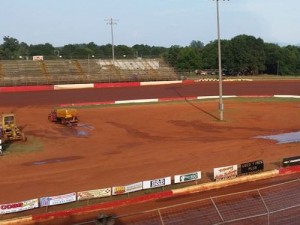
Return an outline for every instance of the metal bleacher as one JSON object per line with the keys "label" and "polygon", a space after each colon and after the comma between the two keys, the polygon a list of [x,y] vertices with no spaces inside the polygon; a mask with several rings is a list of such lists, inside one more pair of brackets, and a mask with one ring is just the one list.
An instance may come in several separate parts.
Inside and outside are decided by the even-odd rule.
{"label": "metal bleacher", "polygon": [[39,62],[33,61],[13,61],[8,60],[6,61],[1,61],[0,63],[1,67],[0,65],[1,70],[0,71],[0,84],[13,85],[13,86],[18,85],[26,85],[30,84],[33,85],[37,83],[38,82],[46,82],[46,81],[42,75],[39,68]]}
{"label": "metal bleacher", "polygon": [[38,85],[49,84],[63,84],[99,82],[119,82],[142,81],[154,81],[177,80],[176,71],[161,60],[155,59],[123,59],[114,60],[96,59],[92,59],[70,60],[61,59],[57,60],[31,61],[32,60],[0,60],[0,86]]}

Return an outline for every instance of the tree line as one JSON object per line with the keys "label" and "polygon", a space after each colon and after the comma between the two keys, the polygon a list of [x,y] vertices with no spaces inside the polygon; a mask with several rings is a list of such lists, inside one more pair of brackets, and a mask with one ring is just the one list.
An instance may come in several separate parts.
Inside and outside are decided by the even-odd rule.
{"label": "tree line", "polygon": [[[229,40],[221,40],[222,65],[223,73],[235,75],[241,74],[245,75],[256,74],[295,75],[300,75],[300,47],[290,45],[286,46],[282,46],[272,43],[265,43],[262,39],[247,35],[239,35]],[[161,47],[145,45],[135,45],[131,47],[124,45],[118,45],[114,46],[114,54],[116,59],[149,58],[162,58],[171,66],[175,68],[179,71],[186,71],[217,70],[218,66],[218,45],[217,40],[211,42],[205,45],[200,41],[193,40],[190,45],[184,47],[176,45],[169,47]],[[38,55],[43,55],[45,59],[56,59],[60,58],[67,59],[88,59],[95,58],[108,59],[112,57],[112,45],[110,44],[99,46],[92,42],[85,44],[70,44],[60,47],[55,47],[49,43],[33,45],[29,45],[23,42],[19,42],[16,38],[5,36],[3,42],[0,46],[0,60],[26,60]]]}

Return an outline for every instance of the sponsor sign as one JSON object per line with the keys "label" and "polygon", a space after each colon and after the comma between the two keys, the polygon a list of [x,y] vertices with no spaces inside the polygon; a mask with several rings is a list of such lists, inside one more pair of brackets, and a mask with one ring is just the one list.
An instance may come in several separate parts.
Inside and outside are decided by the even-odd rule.
{"label": "sponsor sign", "polygon": [[33,56],[33,61],[43,61],[43,56]]}
{"label": "sponsor sign", "polygon": [[115,187],[112,187],[112,195],[116,195],[125,194],[126,192],[126,187],[124,186],[119,186]]}
{"label": "sponsor sign", "polygon": [[283,167],[289,166],[300,165],[300,156],[293,156],[295,157],[283,158],[282,165],[283,163]]}
{"label": "sponsor sign", "polygon": [[179,175],[175,175],[174,178],[174,183],[179,183],[191,181],[197,180],[201,179],[201,171],[197,171],[199,172],[194,172],[186,174]]}
{"label": "sponsor sign", "polygon": [[32,209],[37,208],[38,208],[38,199],[33,199],[31,200],[23,201],[15,203],[4,204],[0,205],[0,214],[5,214],[18,212]]}
{"label": "sponsor sign", "polygon": [[229,179],[234,178],[237,176],[237,165],[232,165],[230,166],[224,167],[214,168],[214,179],[217,181]]}
{"label": "sponsor sign", "polygon": [[57,196],[45,197],[40,198],[40,207],[49,206],[57,205],[62,204],[68,203],[76,201],[76,193],[68,193],[70,194],[61,195]]}
{"label": "sponsor sign", "polygon": [[164,177],[166,178],[154,179],[156,180],[143,181],[143,189],[155,188],[169,185],[171,184],[171,177]]}
{"label": "sponsor sign", "polygon": [[264,170],[264,164],[263,160],[258,160],[256,161],[250,162],[241,164],[241,174],[246,174],[258,172]]}
{"label": "sponsor sign", "polygon": [[125,186],[112,187],[112,195],[126,194],[127,193],[138,191],[143,189],[143,183],[141,182],[137,182],[139,183],[136,183]]}
{"label": "sponsor sign", "polygon": [[142,190],[143,186],[143,183],[142,182],[138,182],[138,183],[131,184],[126,186],[126,193],[128,193]]}
{"label": "sponsor sign", "polygon": [[107,197],[111,196],[111,188],[105,188],[103,189],[97,189],[93,190],[83,191],[77,193],[77,200],[83,200],[97,198]]}

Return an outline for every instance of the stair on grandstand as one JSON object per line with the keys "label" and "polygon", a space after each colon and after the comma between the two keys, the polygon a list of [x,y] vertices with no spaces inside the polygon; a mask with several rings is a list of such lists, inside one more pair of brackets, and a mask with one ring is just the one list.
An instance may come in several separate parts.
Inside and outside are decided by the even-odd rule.
{"label": "stair on grandstand", "polygon": [[56,84],[61,84],[84,83],[87,81],[87,77],[80,64],[77,60],[46,60],[48,61],[44,61],[45,65],[46,72],[48,73],[51,78],[53,83]]}

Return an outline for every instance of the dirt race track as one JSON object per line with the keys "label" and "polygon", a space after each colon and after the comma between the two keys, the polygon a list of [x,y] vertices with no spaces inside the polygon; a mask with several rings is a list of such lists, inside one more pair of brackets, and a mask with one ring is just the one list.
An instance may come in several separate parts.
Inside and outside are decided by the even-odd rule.
{"label": "dirt race track", "polygon": [[[28,142],[24,143],[19,142],[8,146],[5,156],[0,157],[1,182],[0,195],[0,204],[8,203],[46,196],[62,195],[66,193],[129,184],[144,180],[153,179],[201,170],[203,174],[203,182],[208,181],[212,178],[212,168],[264,159],[266,170],[279,167],[280,160],[284,157],[299,155],[299,143],[279,144],[273,141],[257,138],[257,136],[291,132],[300,130],[300,101],[249,100],[225,99],[224,123],[218,121],[218,100],[202,101],[188,101],[164,103],[83,108],[79,109],[80,125],[75,128],[66,127],[48,122],[46,117],[51,109],[61,103],[81,102],[100,101],[104,99],[117,98],[115,92],[122,93],[119,98],[123,100],[132,89],[102,90],[109,95],[96,98],[100,90],[57,91],[55,94],[51,92],[19,93],[1,93],[0,112],[15,112],[18,125],[22,127],[28,138]],[[271,91],[263,94],[289,94],[300,95],[300,81],[293,81],[289,82],[285,81],[282,87],[277,82],[275,86],[281,87],[282,92],[278,93],[269,87]],[[205,84],[187,86],[172,86],[181,92],[171,91],[176,96],[199,96],[199,87],[205,88]],[[249,82],[247,88],[242,94],[249,95],[262,94],[261,90]],[[207,90],[207,94],[217,95],[217,89],[214,85],[212,90]],[[230,94],[230,84],[226,84],[224,94]],[[140,98],[141,88],[134,93],[136,99]],[[263,82],[262,88],[266,85],[272,86],[272,82]],[[161,86],[162,93],[171,87]],[[74,93],[80,93],[79,97],[74,99]],[[157,96],[159,88],[153,87]],[[236,88],[237,84],[233,82],[232,87]],[[54,98],[58,93],[61,98]],[[213,86],[209,83],[207,87]]]}

